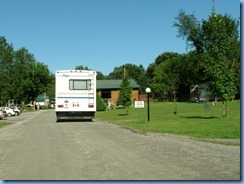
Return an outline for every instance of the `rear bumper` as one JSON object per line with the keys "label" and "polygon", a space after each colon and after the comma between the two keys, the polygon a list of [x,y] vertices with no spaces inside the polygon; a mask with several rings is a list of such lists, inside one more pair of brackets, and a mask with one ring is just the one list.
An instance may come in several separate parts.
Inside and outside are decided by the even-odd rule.
{"label": "rear bumper", "polygon": [[92,111],[90,112],[91,111],[86,112],[82,112],[78,111],[80,112],[56,112],[57,121],[60,120],[90,120],[94,119],[95,114],[96,113]]}

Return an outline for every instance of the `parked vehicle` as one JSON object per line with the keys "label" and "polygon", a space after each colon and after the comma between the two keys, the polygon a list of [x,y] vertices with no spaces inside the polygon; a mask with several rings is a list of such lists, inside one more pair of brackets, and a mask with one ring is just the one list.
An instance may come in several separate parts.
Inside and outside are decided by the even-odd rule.
{"label": "parked vehicle", "polygon": [[0,120],[4,118],[5,116],[5,111],[0,110]]}
{"label": "parked vehicle", "polygon": [[195,85],[192,85],[190,88],[190,101],[193,102],[203,102],[214,101],[216,100],[216,96],[211,93],[208,89],[208,84],[199,84]]}
{"label": "parked vehicle", "polygon": [[8,117],[13,116],[15,116],[15,114],[14,110],[8,107],[1,107],[0,110],[5,111],[6,111],[6,113]]}
{"label": "parked vehicle", "polygon": [[21,110],[16,106],[12,106],[9,108],[13,109],[14,113],[15,111],[15,116],[18,116],[21,112]]}

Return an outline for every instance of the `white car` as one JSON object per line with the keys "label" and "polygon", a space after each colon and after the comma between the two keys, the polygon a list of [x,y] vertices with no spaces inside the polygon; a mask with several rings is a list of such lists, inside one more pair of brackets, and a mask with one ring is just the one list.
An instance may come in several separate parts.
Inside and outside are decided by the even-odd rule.
{"label": "white car", "polygon": [[0,110],[5,111],[8,117],[9,116],[10,117],[11,116],[15,116],[16,115],[13,109],[12,109],[8,107],[1,107]]}
{"label": "white car", "polygon": [[18,107],[14,106],[11,106],[8,108],[13,109],[14,113],[15,111],[15,116],[18,116],[21,112],[21,111]]}

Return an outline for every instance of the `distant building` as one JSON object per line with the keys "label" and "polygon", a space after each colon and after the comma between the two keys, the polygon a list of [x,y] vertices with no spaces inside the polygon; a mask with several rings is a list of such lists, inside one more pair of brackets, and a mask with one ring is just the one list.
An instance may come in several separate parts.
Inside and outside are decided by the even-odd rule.
{"label": "distant building", "polygon": [[[113,104],[116,104],[117,100],[118,100],[120,87],[122,80],[97,80],[97,91],[98,95],[100,95],[104,100],[108,100],[110,99]],[[132,90],[131,99],[132,101],[140,99],[139,98],[139,93],[138,88],[139,90],[139,86],[133,79],[129,79],[131,88],[132,86]]]}
{"label": "distant building", "polygon": [[36,104],[39,104],[41,106],[45,105],[49,105],[49,96],[41,95],[39,95],[36,99]]}

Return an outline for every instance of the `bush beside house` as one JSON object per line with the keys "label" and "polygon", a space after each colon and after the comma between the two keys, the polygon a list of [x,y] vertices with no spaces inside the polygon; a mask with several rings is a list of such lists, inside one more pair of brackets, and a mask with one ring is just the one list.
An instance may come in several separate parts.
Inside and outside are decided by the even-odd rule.
{"label": "bush beside house", "polygon": [[102,98],[100,98],[102,97],[97,94],[97,95],[96,99],[97,97],[96,104],[96,110],[99,111],[105,111],[106,110],[106,106],[105,103],[104,103]]}

